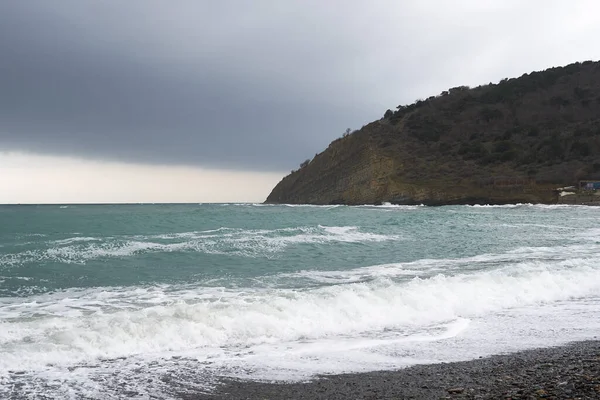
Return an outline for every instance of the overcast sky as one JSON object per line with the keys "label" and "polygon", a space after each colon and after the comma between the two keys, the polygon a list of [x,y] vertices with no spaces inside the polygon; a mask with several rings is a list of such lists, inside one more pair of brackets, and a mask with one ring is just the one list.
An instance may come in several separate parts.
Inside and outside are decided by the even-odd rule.
{"label": "overcast sky", "polygon": [[[174,187],[171,201],[209,201],[206,195],[188,191],[199,175],[255,182],[255,188],[233,194],[214,188],[216,201],[260,201],[285,173],[324,148],[347,128],[357,128],[381,116],[386,110],[461,84],[476,85],[571,62],[600,59],[600,4],[593,0],[555,0],[321,1],[198,0],[160,1],[2,0],[0,4],[0,201],[51,201],[33,183],[17,190],[14,183],[24,179],[47,180],[50,173],[56,184],[52,199],[74,199],[69,190],[90,193],[94,174],[106,174],[118,165],[130,184],[106,186],[110,193],[128,192],[126,198],[152,201],[158,197],[146,193],[135,183],[161,171],[181,178],[180,191]],[[89,169],[87,186],[68,174],[72,167],[58,173],[64,163]],[[45,165],[36,172],[16,165]]]}

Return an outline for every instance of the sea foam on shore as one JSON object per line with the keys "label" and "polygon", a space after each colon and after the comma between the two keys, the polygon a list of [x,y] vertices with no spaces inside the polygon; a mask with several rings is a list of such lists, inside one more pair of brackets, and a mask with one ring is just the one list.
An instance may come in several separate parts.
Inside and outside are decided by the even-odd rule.
{"label": "sea foam on shore", "polygon": [[180,396],[185,400],[286,399],[344,400],[354,399],[487,399],[600,399],[600,341],[583,341],[557,347],[536,349],[462,362],[413,366],[402,370],[326,376],[309,382],[284,384],[229,380],[224,382],[217,391],[209,396],[198,393]]}

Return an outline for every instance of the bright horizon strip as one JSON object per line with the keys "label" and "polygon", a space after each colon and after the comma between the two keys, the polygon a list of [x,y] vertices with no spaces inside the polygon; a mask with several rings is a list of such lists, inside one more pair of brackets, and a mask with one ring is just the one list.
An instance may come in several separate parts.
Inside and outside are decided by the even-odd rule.
{"label": "bright horizon strip", "polygon": [[87,160],[70,157],[42,155],[18,152],[0,152],[0,204],[68,204],[137,203],[214,203],[241,202],[256,203],[264,201],[274,186],[280,181],[284,174],[247,171],[235,171],[186,166],[157,165]]}

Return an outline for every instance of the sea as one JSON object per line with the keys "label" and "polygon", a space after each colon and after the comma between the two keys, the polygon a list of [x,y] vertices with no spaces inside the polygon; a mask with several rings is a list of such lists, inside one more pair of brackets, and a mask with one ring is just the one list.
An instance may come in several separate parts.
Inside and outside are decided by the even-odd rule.
{"label": "sea", "polygon": [[135,205],[0,205],[0,398],[41,398],[50,399],[177,398],[187,393],[212,392],[223,378],[286,382],[309,380],[321,375],[397,369],[416,364],[451,362],[595,338],[600,332],[600,207],[519,204],[500,206],[306,206],[250,204],[143,204]]}

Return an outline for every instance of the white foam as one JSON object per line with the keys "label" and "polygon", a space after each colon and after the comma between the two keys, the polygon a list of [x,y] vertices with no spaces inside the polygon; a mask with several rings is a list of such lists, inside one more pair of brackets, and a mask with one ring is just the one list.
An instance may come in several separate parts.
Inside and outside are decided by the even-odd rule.
{"label": "white foam", "polygon": [[31,281],[35,278],[31,277],[30,277],[12,276],[0,276],[0,278],[5,279],[12,279],[24,281]]}
{"label": "white foam", "polygon": [[534,204],[526,203],[518,203],[514,204],[509,204],[497,205],[491,204],[493,205],[487,204],[482,204],[468,205],[465,207],[480,208],[506,208],[510,209],[515,208],[519,208],[525,206],[531,206]]}
{"label": "white foam", "polygon": [[527,208],[532,208],[544,210],[565,209],[585,208],[589,208],[593,206],[582,205],[560,204],[543,204],[521,203],[517,203],[513,204],[507,204],[497,205],[483,204],[467,205],[464,207],[479,208],[497,208],[504,209]]}
{"label": "white foam", "polygon": [[[466,359],[489,354],[588,338],[600,331],[598,315],[600,304],[600,249],[598,229],[560,227],[554,222],[534,226],[553,231],[548,237],[564,237],[563,246],[526,246],[501,252],[459,258],[427,259],[331,271],[309,270],[258,277],[259,285],[252,287],[213,287],[218,281],[181,285],[76,289],[0,299],[0,397],[9,397],[16,381],[32,393],[54,398],[122,398],[123,383],[145,399],[152,394],[168,399],[176,386],[202,388],[215,374],[262,379],[307,379],[315,374],[351,372],[396,368],[411,364]],[[210,230],[99,238],[78,236],[43,242],[47,248],[0,255],[0,267],[44,260],[78,263],[104,257],[126,257],[155,252],[193,252],[234,254],[245,257],[273,257],[293,245],[316,243],[363,243],[403,240],[403,236],[374,233],[360,227],[319,225],[256,230],[224,228]],[[568,235],[556,236],[557,230],[571,229]],[[4,272],[0,279],[21,279]],[[579,242],[567,246],[572,237]]]}
{"label": "white foam", "polygon": [[429,263],[421,264],[426,268],[419,268],[418,263],[399,263],[397,264],[387,264],[357,268],[349,270],[304,270],[299,272],[278,274],[275,278],[287,280],[288,279],[303,279],[320,283],[329,284],[334,284],[358,282],[368,281],[378,278],[416,277],[421,275],[425,272],[434,270],[437,271],[441,270]]}
{"label": "white foam", "polygon": [[242,346],[363,334],[370,331],[403,330],[457,319],[483,315],[489,312],[527,305],[589,296],[600,292],[600,271],[583,258],[556,263],[551,269],[544,263],[527,262],[497,270],[452,276],[438,275],[425,279],[416,278],[402,284],[383,278],[368,282],[330,286],[308,290],[276,289],[242,289],[177,288],[173,287],[68,291],[22,299],[14,298],[1,301],[0,318],[8,322],[0,334],[0,346],[5,352],[0,368],[35,367],[41,358],[46,362],[79,361],[97,357],[110,357],[207,347]]}
{"label": "white foam", "polygon": [[600,243],[600,228],[591,228],[593,229],[579,230],[577,233],[576,237],[584,240],[589,241]]}
{"label": "white foam", "polygon": [[270,257],[285,250],[290,245],[335,242],[356,243],[400,240],[399,235],[388,235],[362,232],[356,227],[319,226],[294,227],[268,230],[256,230],[221,228],[212,230],[172,233],[142,236],[142,235],[100,238],[90,237],[72,237],[48,242],[49,248],[0,255],[0,267],[43,261],[54,261],[68,263],[84,263],[89,260],[105,257],[126,257],[149,252],[168,252],[187,251],[211,254],[224,254],[248,257]]}
{"label": "white foam", "polygon": [[79,237],[74,237],[58,240],[56,240],[51,242],[52,244],[61,245],[74,243],[81,242],[98,241],[102,241],[106,239],[106,238],[87,237],[83,237],[77,236]]}
{"label": "white foam", "polygon": [[[482,326],[501,338],[508,333],[497,321],[521,309],[547,307],[583,301],[580,315],[587,317],[600,305],[600,271],[597,254],[582,247],[570,247],[570,258],[556,258],[560,252],[550,248],[522,249],[504,254],[487,255],[455,260],[422,260],[405,265],[395,264],[329,272],[309,271],[299,273],[319,279],[331,279],[337,284],[306,289],[272,288],[217,288],[198,285],[74,289],[23,298],[0,298],[0,379],[12,379],[9,370],[29,371],[36,379],[65,381],[67,375],[74,392],[93,391],[97,375],[119,370],[119,377],[142,381],[143,374],[156,377],[157,371],[173,368],[179,374],[218,370],[225,374],[270,379],[306,378],[313,374],[392,368],[413,363],[450,360],[457,355],[440,344],[471,340],[480,353],[491,353],[499,349],[481,336]],[[516,326],[530,326],[532,317],[543,331],[545,322],[524,313]],[[479,268],[469,273],[448,266],[479,262]],[[568,340],[574,333],[567,330],[558,335],[549,329],[554,341]],[[504,266],[485,269],[484,264],[500,260]],[[579,321],[576,326],[580,329],[593,321]],[[355,228],[335,229],[345,235]],[[409,274],[420,271],[421,278],[410,278]],[[537,258],[519,258],[529,253],[537,254]],[[169,361],[173,355],[189,360]],[[287,280],[292,274],[282,274],[278,279]],[[435,272],[442,265],[446,275]],[[151,384],[143,390],[159,390]],[[523,344],[539,343],[533,339]],[[75,368],[77,373],[64,373]]]}
{"label": "white foam", "polygon": [[321,208],[328,209],[332,208],[343,207],[343,205],[323,205],[303,204],[281,204],[281,206],[293,208]]}
{"label": "white foam", "polygon": [[520,247],[501,253],[480,254],[476,256],[451,259],[422,259],[410,262],[386,264],[363,267],[346,270],[304,270],[291,273],[279,274],[274,278],[285,279],[299,279],[328,284],[359,282],[368,281],[379,278],[402,279],[417,277],[430,277],[441,272],[450,273],[457,271],[477,271],[490,270],[502,265],[516,265],[520,266],[524,264],[529,268],[534,268],[535,265],[545,265],[549,263],[563,262],[567,264],[581,261],[590,262],[584,258],[596,258],[600,252],[600,245],[576,245],[549,247]]}
{"label": "white foam", "polygon": [[384,210],[388,209],[403,210],[418,210],[427,207],[423,204],[417,205],[401,205],[389,203],[388,202],[378,205],[369,205],[369,204],[354,206],[352,207],[359,208],[373,209]]}

